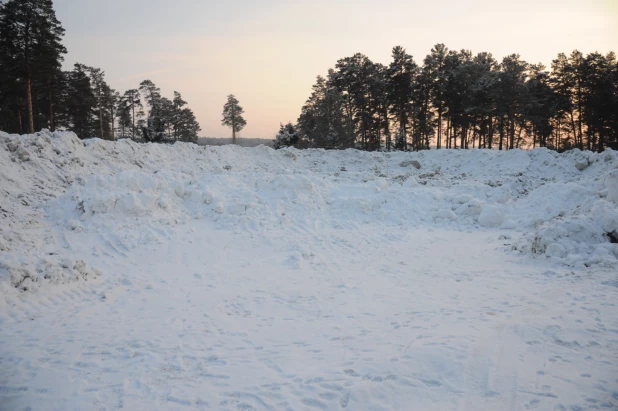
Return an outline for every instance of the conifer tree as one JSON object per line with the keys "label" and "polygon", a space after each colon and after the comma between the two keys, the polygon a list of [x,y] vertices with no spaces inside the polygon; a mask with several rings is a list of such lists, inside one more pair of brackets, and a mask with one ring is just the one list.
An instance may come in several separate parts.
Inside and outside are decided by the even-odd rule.
{"label": "conifer tree", "polygon": [[[124,93],[122,98],[124,105],[128,111],[131,120],[132,132],[132,138],[135,139],[136,137],[136,108],[139,112],[143,107],[141,100],[141,96],[138,89],[129,89]],[[126,122],[127,113],[124,113],[124,118]]]}
{"label": "conifer tree", "polygon": [[278,149],[285,147],[296,146],[299,141],[299,134],[297,130],[296,126],[290,122],[285,125],[280,124],[280,129],[273,142],[273,148]]}
{"label": "conifer tree", "polygon": [[437,147],[439,150],[442,146],[442,141],[443,117],[445,109],[445,105],[444,98],[446,78],[445,62],[448,52],[448,48],[443,44],[436,44],[424,61],[424,67],[426,70],[426,77],[429,83],[431,95],[432,104],[436,111],[438,116],[437,121]]}
{"label": "conifer tree", "polygon": [[241,116],[244,112],[243,108],[239,105],[239,101],[235,97],[234,95],[229,95],[226,104],[224,105],[223,114],[222,125],[232,128],[232,144],[236,144],[236,133],[240,131],[245,127],[246,123],[245,119]]}
{"label": "conifer tree", "polygon": [[[11,77],[15,80],[20,80],[24,81],[26,107],[28,118],[28,132],[34,133],[33,92],[32,88],[33,82],[38,76],[48,78],[59,70],[63,56],[67,51],[61,43],[61,39],[64,34],[64,30],[56,17],[51,0],[10,0],[0,6],[0,62],[5,70],[11,70]],[[50,98],[49,104],[53,104]]]}
{"label": "conifer tree", "polygon": [[67,128],[73,131],[81,138],[85,138],[94,137],[93,116],[96,109],[96,100],[87,71],[89,69],[85,65],[77,63],[72,71],[64,73],[64,92],[61,97],[61,101],[58,119],[59,125]]}
{"label": "conifer tree", "polygon": [[150,80],[145,80],[140,83],[139,91],[143,93],[145,100],[149,107],[147,122],[147,127],[142,129],[145,139],[149,141],[162,141],[165,128],[163,121],[163,114],[162,99],[159,88]]}
{"label": "conifer tree", "polygon": [[[411,56],[402,47],[398,46],[393,48],[392,53],[393,60],[388,68],[387,74],[388,76],[387,91],[390,104],[389,111],[397,123],[399,128],[397,136],[398,148],[405,150],[407,149],[407,140],[409,121],[409,117],[412,111],[412,100],[414,96],[414,81],[418,71],[418,67]],[[387,150],[391,149],[391,141],[387,135],[386,148]],[[419,144],[415,141],[415,149],[419,150]]]}

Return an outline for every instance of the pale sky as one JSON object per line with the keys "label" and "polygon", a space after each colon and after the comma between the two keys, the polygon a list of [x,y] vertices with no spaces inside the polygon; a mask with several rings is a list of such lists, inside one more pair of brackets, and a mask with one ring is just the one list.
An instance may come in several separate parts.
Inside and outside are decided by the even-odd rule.
{"label": "pale sky", "polygon": [[569,53],[576,48],[584,53],[618,51],[618,0],[479,0],[471,1],[449,0],[314,0],[310,1],[258,0],[215,1],[200,0],[54,0],[56,12],[66,31],[64,43],[68,50],[64,67],[69,70],[75,62],[102,68],[111,87],[122,93],[128,88],[137,88],[142,79],[150,79],[161,89],[164,96],[171,98],[174,90],[179,91],[195,113],[202,129],[200,136],[229,137],[232,132],[221,125],[221,113],[228,94],[234,94],[245,110],[246,127],[239,135],[251,138],[273,138],[281,122],[295,122],[318,74],[325,75],[338,59],[360,52],[377,62],[389,65],[392,46],[402,45],[419,65],[435,43],[443,43],[450,49],[470,49],[474,53],[488,50],[498,59],[515,52],[528,62],[549,65],[559,52]]}

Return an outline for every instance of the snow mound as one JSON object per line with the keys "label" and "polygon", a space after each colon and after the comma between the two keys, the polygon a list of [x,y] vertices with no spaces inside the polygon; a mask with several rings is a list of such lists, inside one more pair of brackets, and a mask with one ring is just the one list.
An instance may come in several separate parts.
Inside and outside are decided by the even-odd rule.
{"label": "snow mound", "polygon": [[[43,284],[63,284],[72,282],[94,280],[102,273],[97,268],[91,268],[84,260],[75,260],[69,257],[60,258],[52,256],[46,256],[35,259],[13,254],[10,254],[3,257],[0,261],[0,270],[8,273],[10,280],[10,286],[23,291],[27,291],[37,289]],[[1,284],[3,288],[9,284]]]}
{"label": "snow mound", "polygon": [[513,230],[520,234],[514,249],[573,266],[601,265],[615,267],[618,262],[617,245],[611,242],[617,232],[618,180],[618,155],[613,151],[593,153],[576,150],[561,154],[544,149],[500,151],[480,150],[436,150],[417,153],[393,153],[286,149],[277,151],[264,146],[245,148],[236,146],[204,147],[182,142],[171,145],[139,144],[129,141],[79,140],[75,134],[45,131],[23,136],[0,133],[1,186],[0,209],[3,220],[0,233],[0,283],[5,290],[12,288],[32,289],[42,284],[81,281],[99,276],[97,270],[87,266],[88,255],[73,255],[64,238],[68,232],[88,232],[112,243],[105,252],[120,252],[143,243],[168,241],[175,226],[196,219],[210,219],[218,228],[258,233],[275,227],[297,232],[310,232],[318,224],[338,229],[351,229],[373,224],[409,227],[441,227],[456,230]]}
{"label": "snow mound", "polygon": [[562,217],[558,217],[542,224],[535,230],[531,246],[531,251],[536,254],[544,254],[551,258],[560,260],[570,265],[582,267],[589,267],[596,264],[608,267],[615,267],[618,256],[618,246],[612,243],[612,239],[618,238],[618,211],[612,203],[604,200],[597,200],[589,207],[583,207],[574,214]]}
{"label": "snow mound", "polygon": [[482,207],[480,214],[478,218],[479,223],[484,227],[498,227],[502,225],[505,220],[505,214],[503,208],[498,205],[488,204]]}

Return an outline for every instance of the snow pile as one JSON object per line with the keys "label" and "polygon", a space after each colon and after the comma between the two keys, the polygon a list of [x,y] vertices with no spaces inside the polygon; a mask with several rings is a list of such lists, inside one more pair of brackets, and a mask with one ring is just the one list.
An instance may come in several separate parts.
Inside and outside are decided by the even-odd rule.
{"label": "snow pile", "polygon": [[[616,205],[603,199],[599,199],[595,201],[590,201],[580,206],[571,214],[557,217],[541,224],[535,231],[530,249],[534,254],[543,254],[570,265],[580,267],[584,266],[588,267],[597,264],[609,267],[615,267],[618,254],[618,247],[616,243],[618,238],[618,210]],[[526,235],[526,239],[531,237]]]}
{"label": "snow pile", "polygon": [[2,193],[0,197],[0,213],[2,217],[0,228],[0,296],[6,294],[10,289],[31,290],[48,283],[58,284],[79,280],[91,280],[101,274],[96,268],[92,268],[82,259],[74,259],[63,251],[52,222],[46,220],[43,207],[49,200],[61,195],[71,182],[75,171],[84,167],[83,143],[73,133],[51,133],[44,131],[33,135],[23,136],[0,134],[0,189]]}
{"label": "snow pile", "polygon": [[126,140],[115,142],[97,140],[81,141],[74,134],[43,131],[34,135],[20,136],[0,133],[1,185],[0,211],[4,219],[0,231],[0,287],[30,289],[41,283],[58,283],[97,277],[98,271],[86,265],[87,256],[73,257],[63,239],[66,232],[77,231],[112,234],[121,246],[128,249],[143,243],[167,241],[176,226],[194,219],[211,219],[222,229],[256,232],[277,228],[308,230],[320,223],[338,229],[353,229],[367,223],[408,227],[443,227],[456,230],[485,229],[513,230],[521,235],[513,247],[525,253],[538,254],[572,266],[606,265],[617,266],[618,246],[612,242],[618,231],[618,154],[610,150],[601,154],[577,151],[561,154],[544,149],[528,151],[438,150],[416,153],[390,153],[284,149],[276,151],[267,147],[243,148],[235,146],[205,147],[182,143],[171,145],[139,144]]}

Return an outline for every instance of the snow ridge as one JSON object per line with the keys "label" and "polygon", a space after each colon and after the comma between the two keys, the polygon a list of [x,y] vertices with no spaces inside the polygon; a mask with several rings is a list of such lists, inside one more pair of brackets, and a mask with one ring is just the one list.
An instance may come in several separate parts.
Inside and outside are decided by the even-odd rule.
{"label": "snow ridge", "polygon": [[221,228],[256,232],[274,227],[307,228],[319,221],[333,227],[357,227],[374,220],[384,225],[419,227],[446,227],[464,230],[492,228],[515,230],[514,250],[541,255],[574,267],[597,265],[616,267],[618,247],[609,240],[618,232],[617,190],[618,154],[610,150],[603,153],[573,151],[562,154],[539,148],[531,151],[446,150],[415,153],[309,150],[225,147],[204,147],[181,143],[172,145],[138,144],[131,141],[79,140],[74,133],[45,131],[25,136],[0,134],[0,153],[3,196],[0,201],[4,224],[0,228],[0,284],[5,294],[9,288],[32,289],[43,283],[59,283],[96,278],[101,273],[83,261],[71,261],[62,237],[66,231],[113,231],[122,246],[129,249],[149,241],[166,241],[175,226],[196,219],[210,219]]}

